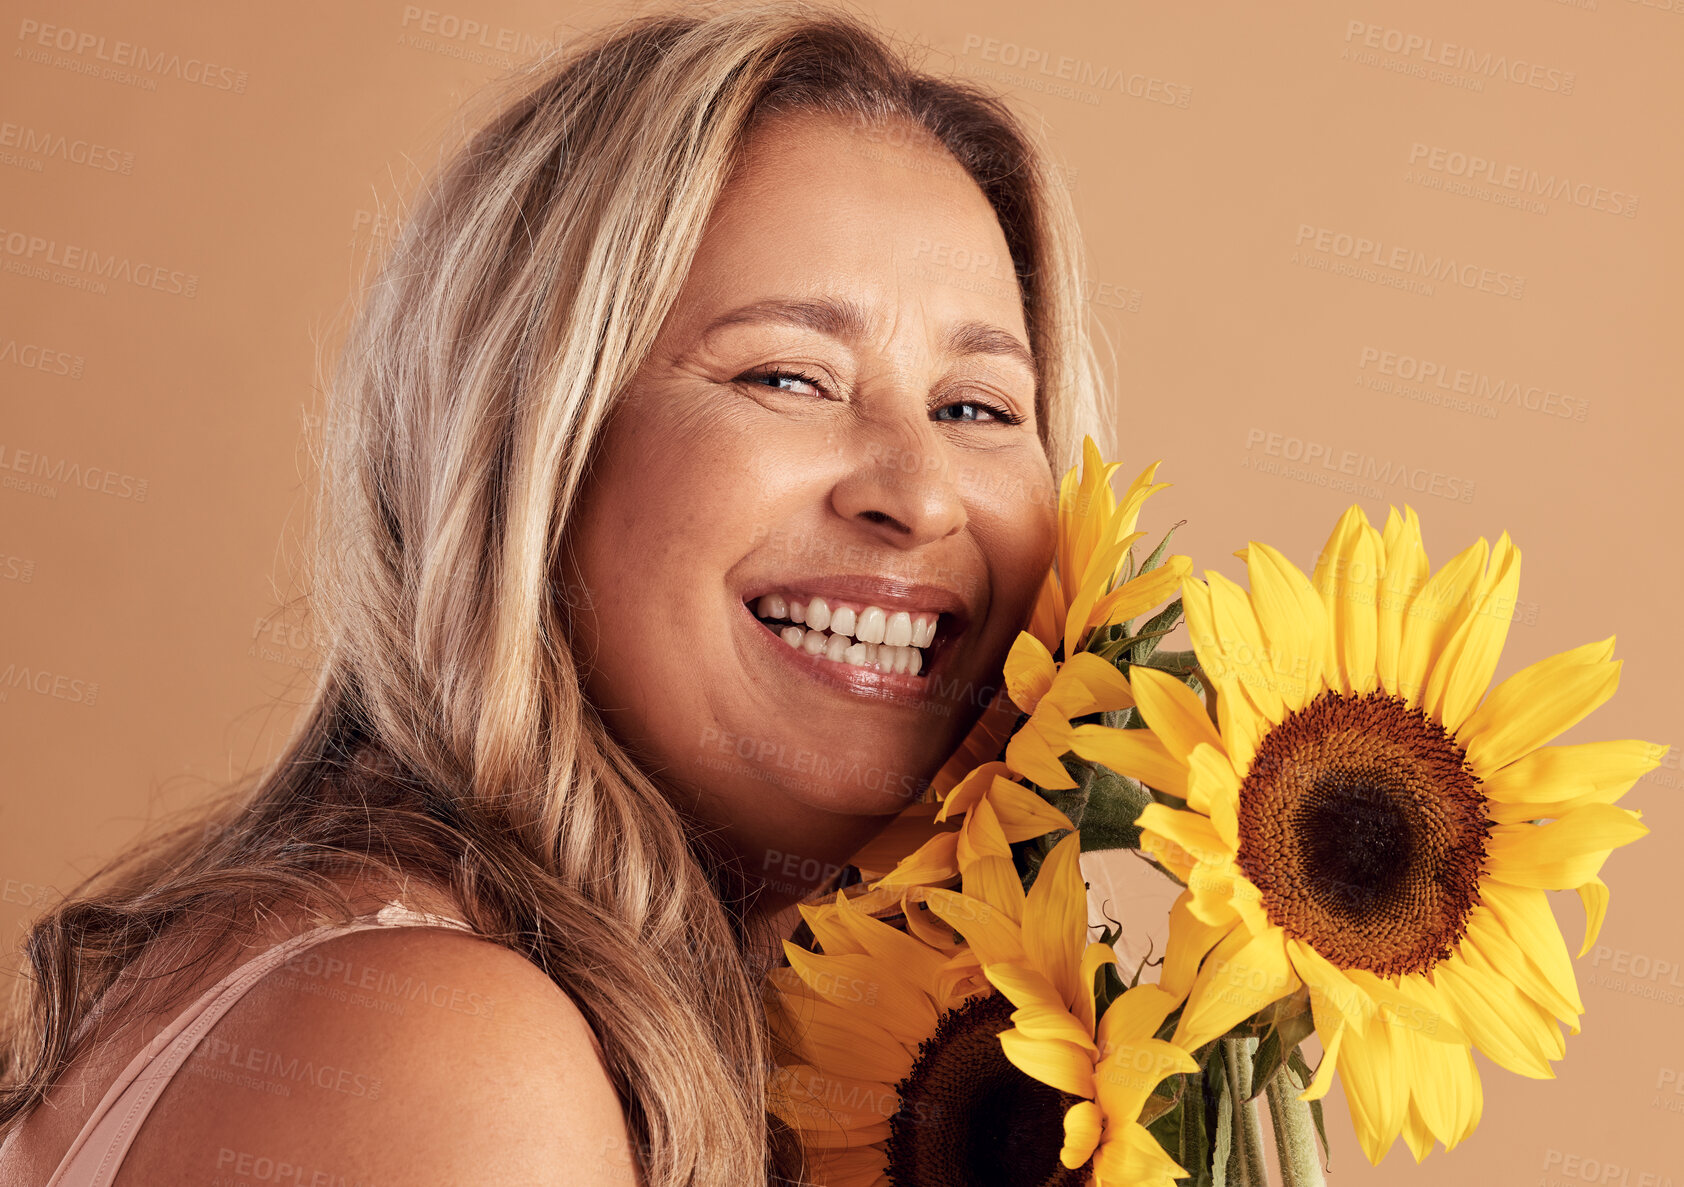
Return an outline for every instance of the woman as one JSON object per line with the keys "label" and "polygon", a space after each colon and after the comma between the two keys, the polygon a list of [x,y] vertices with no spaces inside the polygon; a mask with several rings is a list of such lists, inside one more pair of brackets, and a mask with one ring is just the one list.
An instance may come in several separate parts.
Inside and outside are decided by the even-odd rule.
{"label": "woman", "polygon": [[1098,407],[1069,202],[1028,137],[994,99],[916,72],[856,19],[806,7],[775,6],[640,17],[523,72],[493,118],[439,169],[373,286],[342,355],[326,435],[314,607],[329,641],[317,689],[284,753],[253,787],[102,872],[37,923],[26,941],[32,974],[8,1030],[0,1182],[292,1182],[740,1184],[799,1177],[799,1155],[764,1112],[768,1048],[756,991],[802,896],[837,884],[848,858],[922,790],[986,707],[1053,552],[1055,484]]}

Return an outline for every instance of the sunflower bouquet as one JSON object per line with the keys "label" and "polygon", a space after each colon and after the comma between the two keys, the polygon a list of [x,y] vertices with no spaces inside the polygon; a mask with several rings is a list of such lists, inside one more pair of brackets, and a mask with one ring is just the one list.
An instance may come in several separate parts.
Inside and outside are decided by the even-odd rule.
{"label": "sunflower bouquet", "polygon": [[[854,859],[865,880],[801,910],[814,944],[785,943],[789,961],[766,984],[766,1007],[782,1057],[771,1107],[802,1138],[819,1184],[976,1185],[1266,1184],[1259,1097],[1267,1099],[1283,1183],[1320,1184],[1327,1145],[1319,1104],[1338,1075],[1364,1155],[1377,1164],[1400,1134],[1417,1161],[1472,1134],[1483,1104],[1473,1051],[1520,1075],[1549,1079],[1583,1013],[1570,955],[1545,891],[1577,890],[1588,916],[1580,957],[1593,945],[1609,900],[1599,873],[1610,852],[1649,831],[1618,800],[1668,749],[1638,739],[1547,746],[1614,694],[1620,667],[1612,636],[1543,659],[1490,688],[1518,590],[1520,553],[1505,531],[1493,548],[1482,537],[1434,573],[1412,508],[1374,529],[1357,505],[1343,513],[1309,576],[1261,541],[1239,550],[1250,589],[1166,552],[1173,527],[1136,568],[1137,523],[1158,466],[1147,466],[1119,500],[1093,440],[1061,484],[1057,552],[1031,618],[1005,661],[1005,686],[929,790]],[[1162,958],[1125,970],[1115,954],[1121,923],[1092,936],[1079,852],[1130,849],[1179,886]],[[1185,618],[1190,652],[1159,645]],[[1314,1035],[1322,1053],[1312,1069],[1301,1048]]]}

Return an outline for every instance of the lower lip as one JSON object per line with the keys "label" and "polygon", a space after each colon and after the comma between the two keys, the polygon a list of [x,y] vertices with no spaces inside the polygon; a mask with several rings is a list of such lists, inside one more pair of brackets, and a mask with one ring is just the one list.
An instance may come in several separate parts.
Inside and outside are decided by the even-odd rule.
{"label": "lower lip", "polygon": [[[761,646],[775,653],[779,660],[823,685],[868,698],[913,704],[922,704],[933,700],[934,686],[932,677],[940,665],[936,662],[916,676],[905,673],[886,673],[876,669],[847,664],[807,653],[804,649],[791,646],[753,615],[746,604],[740,603],[752,634],[762,640]],[[938,660],[945,659],[949,643]]]}

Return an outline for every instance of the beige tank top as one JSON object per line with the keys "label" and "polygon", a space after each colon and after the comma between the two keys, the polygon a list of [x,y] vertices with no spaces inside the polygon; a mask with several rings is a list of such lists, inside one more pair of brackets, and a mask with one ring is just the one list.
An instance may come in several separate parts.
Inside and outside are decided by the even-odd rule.
{"label": "beige tank top", "polygon": [[347,924],[327,924],[291,937],[237,967],[182,1012],[139,1053],[111,1085],[71,1145],[45,1187],[109,1187],[139,1129],[171,1078],[184,1064],[206,1033],[253,985],[297,951],[338,935],[382,926],[446,926],[472,932],[472,927],[460,919],[414,911],[394,901],[372,915],[360,917]]}

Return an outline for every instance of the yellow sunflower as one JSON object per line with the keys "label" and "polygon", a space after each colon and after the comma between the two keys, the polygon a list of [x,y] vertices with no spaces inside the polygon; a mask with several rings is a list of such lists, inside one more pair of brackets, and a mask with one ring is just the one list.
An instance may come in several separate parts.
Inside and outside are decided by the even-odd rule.
{"label": "yellow sunflower", "polygon": [[[790,967],[772,974],[767,1011],[785,1061],[773,1079],[772,1108],[802,1138],[816,1184],[851,1187],[915,1183],[923,1187],[1071,1187],[1142,1182],[1170,1184],[1179,1169],[1136,1122],[1140,1107],[1162,1076],[1190,1067],[1186,1054],[1152,1037],[1175,1002],[1153,987],[1130,991],[1113,1003],[1095,1029],[1095,972],[1114,957],[1106,944],[1086,944],[1086,895],[1076,864],[1075,835],[1054,850],[1027,896],[1014,877],[980,881],[987,898],[934,888],[920,891],[967,943],[943,948],[895,928],[840,895],[834,904],[801,907],[822,953],[786,944]],[[979,822],[977,842],[987,862],[1011,862],[1003,833]]]}
{"label": "yellow sunflower", "polygon": [[1094,1187],[1170,1186],[1189,1172],[1174,1161],[1138,1120],[1149,1095],[1167,1075],[1198,1071],[1198,1065],[1186,1050],[1153,1037],[1180,1000],[1152,984],[1139,985],[1121,993],[1095,1021],[1094,979],[1101,966],[1116,962],[1109,945],[1087,941],[1086,888],[1079,870],[1080,837],[1071,833],[1051,849],[1029,891],[1014,903],[1010,889],[989,887],[986,900],[936,889],[926,892],[930,908],[966,938],[990,983],[1016,1007],[998,1039],[1007,1059],[1028,1076],[1059,1091],[1070,1103],[1063,1116],[1062,1166],[1074,1170],[1092,1162]]}
{"label": "yellow sunflower", "polygon": [[[1075,787],[1058,758],[1068,752],[1099,761],[1115,747],[1137,745],[1138,739],[1108,737],[1119,732],[1097,724],[1071,726],[1070,718],[1130,707],[1133,701],[1127,682],[1113,663],[1076,649],[1096,629],[1128,621],[1169,598],[1192,566],[1190,557],[1176,555],[1112,588],[1142,533],[1135,530],[1144,499],[1171,484],[1152,484],[1159,462],[1146,467],[1119,501],[1109,483],[1121,463],[1104,463],[1092,436],[1085,436],[1082,466],[1069,469],[1061,481],[1055,557],[1040,589],[1028,629],[1020,633],[1003,668],[1007,695],[994,695],[962,743],[935,776],[922,802],[907,806],[890,826],[854,855],[853,863],[867,875],[891,873],[893,883],[904,885],[939,883],[956,874],[957,814],[970,811],[978,779],[985,790],[995,786],[991,772],[1022,776],[1052,790]],[[1022,802],[1013,791],[986,794],[1014,841],[1045,834],[1052,826],[1022,831],[1038,823],[1002,801]],[[1061,645],[1067,661],[1060,663],[1052,655]],[[1031,718],[1014,733],[1021,712]]]}
{"label": "yellow sunflower", "polygon": [[1054,563],[1043,584],[1028,628],[1050,654],[1062,642],[1065,657],[1076,655],[1084,637],[1091,629],[1130,619],[1148,607],[1166,599],[1180,579],[1155,568],[1112,589],[1133,544],[1145,534],[1134,530],[1145,498],[1173,484],[1152,482],[1160,461],[1145,467],[1119,501],[1109,483],[1121,463],[1104,463],[1092,436],[1084,436],[1081,475],[1075,466],[1065,473],[1060,486],[1057,544]]}
{"label": "yellow sunflower", "polygon": [[1482,1102],[1471,1047],[1518,1074],[1547,1079],[1566,1049],[1558,1018],[1576,1034],[1582,1009],[1570,957],[1544,891],[1577,888],[1587,904],[1586,952],[1605,911],[1607,889],[1596,875],[1610,851],[1649,831],[1615,801],[1667,751],[1636,739],[1545,747],[1614,694],[1620,669],[1610,637],[1537,661],[1489,690],[1518,590],[1520,554],[1505,532],[1490,553],[1483,538],[1431,574],[1414,510],[1392,511],[1382,534],[1353,506],[1340,519],[1309,580],[1276,550],[1255,540],[1239,554],[1248,566],[1250,593],[1217,574],[1185,581],[1182,593],[1193,647],[1215,695],[1215,720],[1182,681],[1141,667],[1130,672],[1139,711],[1160,745],[1111,755],[1106,764],[1184,799],[1185,810],[1153,803],[1140,816],[1144,845],[1188,886],[1173,908],[1162,986],[1186,1002],[1173,1042],[1194,1050],[1282,996],[1305,994],[1326,1055],[1302,1099],[1324,1096],[1337,1069],[1365,1155],[1377,1164],[1400,1132],[1418,1161],[1439,1141],[1449,1149],[1474,1130]]}
{"label": "yellow sunflower", "polygon": [[[998,823],[1008,841],[1017,842],[1074,827],[1066,815],[1026,786],[1011,781],[1008,765],[997,761],[982,764],[963,779],[936,808],[932,820],[939,825],[954,819],[956,827],[937,832],[874,884],[880,886],[941,884],[960,874],[971,849],[971,835],[984,811]],[[854,864],[863,870],[876,870],[876,846],[869,846],[854,857]]]}

